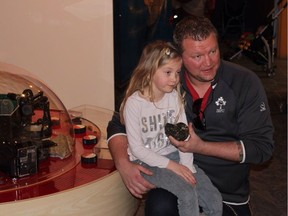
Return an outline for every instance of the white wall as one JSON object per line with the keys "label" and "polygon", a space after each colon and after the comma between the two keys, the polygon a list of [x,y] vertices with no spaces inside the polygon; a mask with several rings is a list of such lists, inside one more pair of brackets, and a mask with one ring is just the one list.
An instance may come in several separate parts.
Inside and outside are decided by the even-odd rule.
{"label": "white wall", "polygon": [[113,40],[113,6],[112,0],[0,0],[0,62],[21,68],[33,74],[45,82],[50,89],[61,99],[67,109],[84,104],[88,104],[110,109],[114,109]]}

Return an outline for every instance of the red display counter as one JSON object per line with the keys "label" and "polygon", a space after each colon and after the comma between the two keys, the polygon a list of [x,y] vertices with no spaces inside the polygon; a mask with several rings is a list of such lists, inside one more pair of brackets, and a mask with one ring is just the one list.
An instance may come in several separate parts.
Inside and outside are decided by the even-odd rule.
{"label": "red display counter", "polygon": [[[114,112],[94,106],[84,105],[68,110],[72,117],[81,121],[76,123],[86,126],[85,132],[75,134],[75,148],[67,158],[50,157],[40,162],[37,174],[17,178],[11,177],[4,173],[0,173],[0,209],[1,215],[68,215],[119,215],[129,216],[134,214],[138,206],[138,200],[133,197],[128,191],[122,181],[120,176],[116,170],[107,146],[106,138],[106,128],[108,122],[111,118]],[[88,155],[97,155],[97,162],[81,161],[81,156]],[[97,139],[97,144],[82,141],[88,135],[92,136]],[[57,133],[58,128],[54,128],[52,133]]]}

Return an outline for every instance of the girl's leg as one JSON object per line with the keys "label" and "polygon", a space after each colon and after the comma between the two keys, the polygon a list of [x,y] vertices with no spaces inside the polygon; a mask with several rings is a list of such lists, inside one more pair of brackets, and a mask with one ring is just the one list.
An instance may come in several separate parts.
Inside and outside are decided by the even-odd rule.
{"label": "girl's leg", "polygon": [[194,174],[196,179],[196,189],[198,196],[199,204],[202,208],[206,216],[222,216],[223,206],[221,193],[218,190],[212,183],[208,176],[206,175],[202,169],[198,168],[198,166],[195,166],[197,173]]}
{"label": "girl's leg", "polygon": [[[147,167],[154,173],[152,174],[154,175],[150,176],[143,174],[144,178],[146,179],[153,184],[158,188],[162,188],[167,190],[169,191],[178,197],[178,205],[179,215],[182,216],[197,216],[199,215],[199,211],[198,198],[195,188],[191,184],[187,183],[184,179],[173,172],[167,169],[160,168],[156,167]],[[155,200],[157,201],[156,206],[158,202],[162,202],[163,201]]]}

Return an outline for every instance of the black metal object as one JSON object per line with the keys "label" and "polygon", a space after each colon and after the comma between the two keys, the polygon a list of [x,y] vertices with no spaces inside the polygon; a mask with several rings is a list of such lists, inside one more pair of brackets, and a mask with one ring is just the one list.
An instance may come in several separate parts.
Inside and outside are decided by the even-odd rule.
{"label": "black metal object", "polygon": [[[51,141],[45,140],[52,135],[50,111],[48,98],[44,96],[42,91],[40,91],[34,95],[30,89],[26,89],[20,94],[11,93],[5,94],[0,94],[0,170],[7,173],[13,177],[21,177],[33,174],[37,172],[38,162],[39,159],[45,157],[45,150],[55,144]],[[32,122],[32,116],[35,115],[34,110],[38,110],[42,112],[42,116],[39,116],[36,122]],[[32,126],[37,129],[33,131]]]}

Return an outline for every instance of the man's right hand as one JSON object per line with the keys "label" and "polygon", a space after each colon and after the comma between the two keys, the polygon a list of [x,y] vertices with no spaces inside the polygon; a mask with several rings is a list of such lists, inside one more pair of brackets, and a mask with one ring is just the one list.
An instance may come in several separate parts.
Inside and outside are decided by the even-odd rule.
{"label": "man's right hand", "polygon": [[148,175],[152,175],[153,173],[149,170],[140,165],[127,161],[125,164],[123,163],[117,168],[119,172],[124,183],[131,194],[138,198],[142,198],[144,193],[145,194],[151,189],[155,188],[155,186],[144,179],[140,172],[142,172]]}
{"label": "man's right hand", "polygon": [[152,175],[152,172],[140,165],[132,163],[129,159],[127,151],[128,145],[128,141],[126,136],[122,135],[117,135],[110,139],[108,143],[109,149],[114,161],[116,167],[120,174],[123,181],[127,188],[131,193],[133,195],[138,198],[142,198],[143,194],[144,194],[151,189],[155,188],[155,186],[151,184],[142,177],[141,172],[142,172],[148,175]]}

